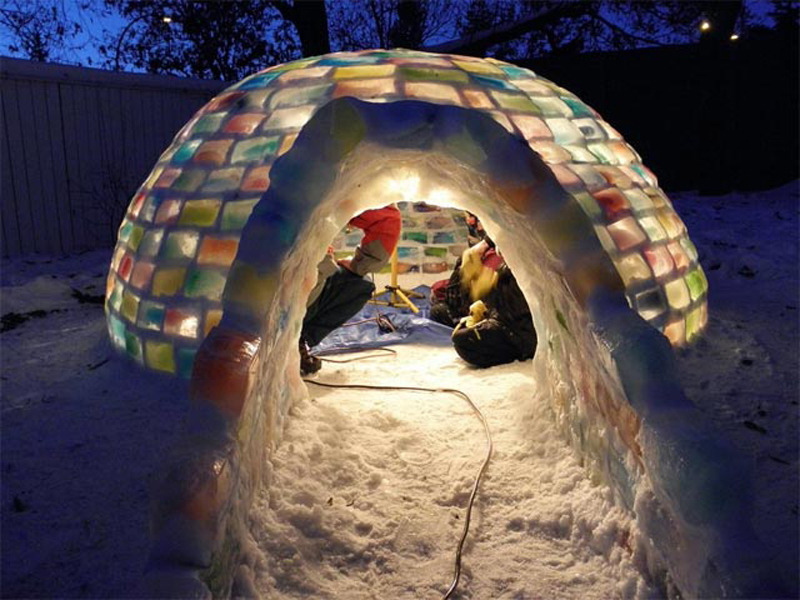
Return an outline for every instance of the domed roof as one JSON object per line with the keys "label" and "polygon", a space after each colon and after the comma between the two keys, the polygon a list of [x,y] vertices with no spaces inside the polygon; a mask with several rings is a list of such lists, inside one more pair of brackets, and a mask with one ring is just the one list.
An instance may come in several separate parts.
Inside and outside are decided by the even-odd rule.
{"label": "domed roof", "polygon": [[243,229],[254,207],[270,186],[270,169],[275,159],[290,150],[301,129],[323,105],[343,96],[384,103],[410,99],[484,112],[514,136],[522,138],[538,153],[566,192],[580,205],[622,280],[629,304],[676,346],[691,340],[705,327],[707,283],[695,249],[671,203],[633,148],[595,111],[570,92],[531,71],[497,60],[399,50],[367,50],[308,58],[265,69],[228,88],[199,110],[177,135],[131,201],[121,227],[107,282],[106,309],[113,344],[147,367],[189,376],[197,346],[222,317],[222,295]]}

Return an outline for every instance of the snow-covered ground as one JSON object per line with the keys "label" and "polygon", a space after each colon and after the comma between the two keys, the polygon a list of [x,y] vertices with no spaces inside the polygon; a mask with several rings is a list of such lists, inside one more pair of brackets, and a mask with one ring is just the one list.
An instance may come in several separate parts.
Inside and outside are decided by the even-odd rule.
{"label": "snow-covered ground", "polygon": [[[102,292],[110,250],[57,259],[35,257],[3,261],[0,274],[2,388],[0,445],[2,598],[130,597],[144,565],[147,548],[147,480],[177,433],[187,408],[184,383],[143,372],[113,355],[106,340],[102,305],[91,301]],[[311,593],[329,597],[434,596],[449,584],[465,494],[482,458],[483,440],[478,423],[457,396],[322,390],[308,386],[312,398],[297,405],[276,458],[271,493],[261,495],[252,515],[258,583],[266,598],[296,597]],[[496,442],[495,454],[480,492],[464,556],[461,597],[556,598],[646,597],[655,593],[642,576],[635,543],[627,542],[628,518],[611,505],[606,489],[591,485],[549,422],[546,412],[531,399],[535,385],[523,363],[474,372],[445,348],[398,346],[398,357],[323,367],[319,380],[384,383],[395,380],[464,389],[485,409]],[[756,467],[757,527],[797,596],[798,541],[798,185],[794,183],[774,191],[709,198],[687,194],[671,195],[700,252],[710,284],[710,325],[704,340],[677,355],[686,391],[717,426],[753,458]],[[426,362],[409,359],[425,352]]]}
{"label": "snow-covered ground", "polygon": [[[463,527],[464,507],[487,447],[481,424],[464,399],[448,393],[335,390],[310,386],[311,399],[297,406],[274,462],[273,485],[258,500],[252,512],[252,531],[259,545],[258,584],[264,598],[440,598],[452,581],[456,543]],[[575,456],[557,434],[544,403],[533,400],[537,383],[532,379],[530,361],[480,371],[455,358],[451,347],[397,345],[397,355],[339,365],[326,364],[316,379],[323,382],[457,388],[468,393],[487,418],[494,444],[493,456],[480,489],[465,551],[459,598],[591,598],[649,597],[652,593],[634,565],[629,544],[630,518],[614,506],[609,488],[592,485]]]}

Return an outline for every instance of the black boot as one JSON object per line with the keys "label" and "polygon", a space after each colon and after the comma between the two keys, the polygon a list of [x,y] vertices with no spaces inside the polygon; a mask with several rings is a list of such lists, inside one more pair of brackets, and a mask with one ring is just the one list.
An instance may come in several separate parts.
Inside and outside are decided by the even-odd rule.
{"label": "black boot", "polygon": [[307,344],[303,338],[301,337],[299,341],[300,363],[300,371],[301,375],[307,375],[315,373],[320,370],[322,361],[317,357],[311,355]]}

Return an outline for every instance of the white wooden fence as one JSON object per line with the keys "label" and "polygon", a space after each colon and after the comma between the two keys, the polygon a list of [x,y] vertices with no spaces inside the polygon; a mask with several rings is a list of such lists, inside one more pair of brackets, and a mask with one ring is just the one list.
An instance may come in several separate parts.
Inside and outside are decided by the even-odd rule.
{"label": "white wooden fence", "polygon": [[113,72],[77,67],[47,64],[0,57],[0,212],[3,257],[36,253],[59,254],[112,245],[116,238],[116,230],[130,198],[176,133],[192,114],[225,86],[223,82],[192,80],[163,76]]}

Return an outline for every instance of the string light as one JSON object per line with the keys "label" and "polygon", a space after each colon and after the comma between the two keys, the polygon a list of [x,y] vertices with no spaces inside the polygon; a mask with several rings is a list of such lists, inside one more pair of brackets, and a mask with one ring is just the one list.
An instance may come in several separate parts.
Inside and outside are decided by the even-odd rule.
{"label": "string light", "polygon": [[711,23],[707,20],[704,19],[701,23],[700,26],[700,30],[704,32],[709,31],[711,28]]}
{"label": "string light", "polygon": [[739,39],[739,35],[737,33],[733,33],[732,35],[731,33],[730,39],[731,41],[735,41]]}
{"label": "string light", "polygon": [[165,16],[162,18],[162,22],[168,24],[172,22],[172,21],[171,17],[167,16]]}

